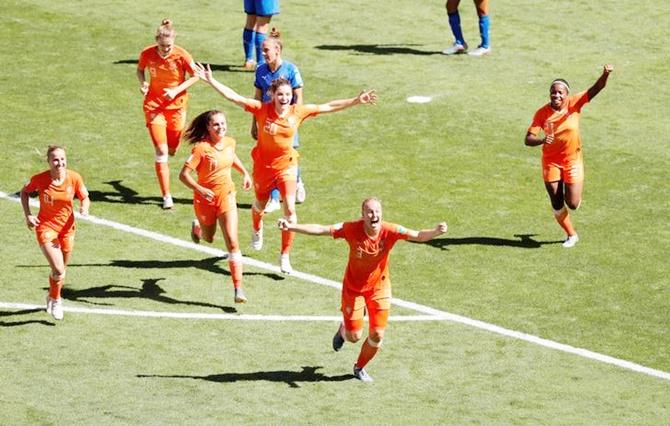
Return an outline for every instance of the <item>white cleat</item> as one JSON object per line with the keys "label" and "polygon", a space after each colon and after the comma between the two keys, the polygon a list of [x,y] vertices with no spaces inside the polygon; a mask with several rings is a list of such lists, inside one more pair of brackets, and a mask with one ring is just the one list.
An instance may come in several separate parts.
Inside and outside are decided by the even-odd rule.
{"label": "white cleat", "polygon": [[471,51],[467,52],[468,55],[473,56],[482,56],[487,55],[491,53],[491,49],[490,47],[486,48],[481,46],[478,46],[477,48]]}
{"label": "white cleat", "polygon": [[234,290],[234,299],[235,303],[246,303],[248,299],[247,298],[242,288],[240,287],[235,289]]}
{"label": "white cleat", "polygon": [[572,235],[568,237],[561,245],[565,248],[571,248],[575,246],[579,240],[579,238],[577,234]]}
{"label": "white cleat", "polygon": [[305,202],[306,196],[306,190],[304,184],[302,180],[297,181],[296,192],[296,203],[300,204]]}
{"label": "white cleat", "polygon": [[265,208],[264,209],[264,213],[271,213],[280,209],[281,207],[280,201],[277,199],[273,199],[271,198],[266,204]]}
{"label": "white cleat", "polygon": [[259,251],[262,249],[263,245],[263,229],[261,228],[260,230],[256,231],[255,232],[252,228],[252,235],[251,248],[254,250]]}
{"label": "white cleat", "polygon": [[47,294],[46,301],[46,307],[45,309],[46,313],[51,314],[52,312],[53,299],[48,295]]}
{"label": "white cleat", "polygon": [[64,316],[62,298],[58,298],[60,299],[52,299],[51,313],[54,319],[57,320],[62,320]]}
{"label": "white cleat", "polygon": [[170,194],[167,195],[163,197],[163,201],[162,208],[168,210],[166,209],[171,209],[174,207],[174,203],[172,198]]}
{"label": "white cleat", "polygon": [[453,45],[443,50],[442,53],[445,55],[449,55],[462,54],[467,52],[467,44],[462,44],[455,42]]}
{"label": "white cleat", "polygon": [[280,270],[282,273],[289,274],[293,273],[293,269],[290,262],[289,254],[281,254],[280,257],[279,262],[280,266]]}
{"label": "white cleat", "polygon": [[353,369],[353,373],[355,377],[363,382],[372,382],[374,381],[372,377],[366,372],[364,368],[360,368],[355,365],[354,365]]}

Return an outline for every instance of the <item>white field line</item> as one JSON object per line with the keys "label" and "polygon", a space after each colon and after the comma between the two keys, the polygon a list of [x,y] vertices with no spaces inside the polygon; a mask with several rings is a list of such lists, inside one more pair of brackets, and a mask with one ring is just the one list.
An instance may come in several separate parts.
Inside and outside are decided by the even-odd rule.
{"label": "white field line", "polygon": [[[444,320],[462,324],[490,332],[524,341],[552,349],[579,356],[670,381],[670,373],[588,350],[571,346],[528,334],[508,329],[489,323],[450,313],[404,300],[393,298],[393,304],[417,311],[430,316],[406,316],[416,321],[421,320]],[[223,256],[227,253],[221,250],[196,244],[153,232],[89,215],[85,217],[78,215],[79,219],[106,226],[119,230],[181,247],[188,248],[216,256]],[[340,289],[340,283],[310,274],[295,271],[291,276],[310,282]],[[245,264],[259,268],[281,273],[277,266],[246,257],[242,258]],[[182,318],[191,314],[147,312],[148,315],[136,315],[137,311],[117,311],[136,316],[169,316],[174,314],[173,318]],[[72,312],[91,312],[103,314],[115,310],[79,308],[69,307],[65,309]],[[0,198],[18,202],[17,198],[0,191]],[[304,317],[300,320],[320,318],[329,318],[328,321],[337,321],[341,317]],[[282,316],[262,316],[246,315],[251,319],[258,316],[260,321],[264,318],[279,318]],[[242,315],[219,314],[222,319],[231,319]],[[19,304],[0,303],[0,307],[18,306]],[[42,307],[34,305],[20,305],[26,306],[30,309]],[[36,201],[31,200],[31,205],[39,206]],[[391,319],[396,321],[401,320],[399,316]]]}

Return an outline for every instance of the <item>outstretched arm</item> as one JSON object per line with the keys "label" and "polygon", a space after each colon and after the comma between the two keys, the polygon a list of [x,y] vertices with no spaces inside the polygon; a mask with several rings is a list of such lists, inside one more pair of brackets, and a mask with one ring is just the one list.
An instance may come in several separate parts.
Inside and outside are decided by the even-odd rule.
{"label": "outstretched arm", "polygon": [[418,231],[408,230],[409,237],[408,238],[409,241],[418,242],[426,242],[435,238],[447,232],[448,227],[446,222],[441,222],[434,227],[436,228],[423,230]]}
{"label": "outstretched arm", "polygon": [[588,90],[589,100],[592,100],[606,85],[609,75],[614,69],[613,65],[609,64],[604,65],[602,74],[594,84]]}
{"label": "outstretched arm", "polygon": [[374,90],[370,90],[368,91],[363,91],[356,97],[348,99],[334,100],[329,102],[325,104],[318,105],[318,109],[320,113],[324,113],[335,112],[351,107],[355,105],[364,104],[376,104],[377,96]]}
{"label": "outstretched arm", "polygon": [[278,228],[284,231],[298,232],[302,234],[319,236],[320,235],[330,235],[330,226],[326,226],[317,224],[305,224],[289,223],[285,218],[280,218],[278,221]]}
{"label": "outstretched arm", "polygon": [[194,68],[195,70],[195,75],[208,83],[225,98],[243,108],[247,106],[253,106],[258,107],[261,105],[260,101],[244,97],[239,94],[229,87],[214,79],[209,63],[206,68],[201,63],[196,63]]}

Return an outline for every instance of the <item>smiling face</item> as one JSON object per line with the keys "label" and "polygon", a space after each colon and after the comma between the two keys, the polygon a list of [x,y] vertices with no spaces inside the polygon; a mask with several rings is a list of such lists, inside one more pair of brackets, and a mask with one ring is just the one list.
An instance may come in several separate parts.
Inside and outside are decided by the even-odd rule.
{"label": "smiling face", "polygon": [[378,234],[381,228],[382,218],[382,207],[380,201],[374,198],[372,198],[364,201],[362,205],[362,214],[365,232],[370,236],[374,236]]}
{"label": "smiling face", "polygon": [[568,89],[564,84],[560,83],[554,83],[550,88],[550,104],[552,109],[559,111],[564,107],[567,101],[568,95]]}
{"label": "smiling face", "polygon": [[218,142],[223,139],[226,133],[227,129],[227,122],[225,117],[222,113],[217,113],[212,116],[209,121],[207,127],[209,137],[212,142]]}
{"label": "smiling face", "polygon": [[273,102],[277,111],[281,111],[290,105],[293,97],[293,90],[289,84],[283,84],[278,86],[273,94]]}
{"label": "smiling face", "polygon": [[50,151],[47,157],[47,161],[49,165],[50,170],[52,174],[58,174],[65,171],[67,164],[65,151],[61,148],[57,148]]}
{"label": "smiling face", "polygon": [[166,58],[172,51],[174,47],[174,37],[168,37],[162,36],[164,37],[156,37],[157,49],[159,54],[162,58]]}

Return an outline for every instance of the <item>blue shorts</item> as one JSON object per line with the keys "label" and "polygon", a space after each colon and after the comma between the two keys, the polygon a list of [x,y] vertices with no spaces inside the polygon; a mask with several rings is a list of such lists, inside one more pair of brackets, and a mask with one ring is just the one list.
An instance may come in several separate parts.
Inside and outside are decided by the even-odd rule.
{"label": "blue shorts", "polygon": [[246,14],[260,16],[271,16],[280,13],[279,0],[244,0],[244,9]]}

